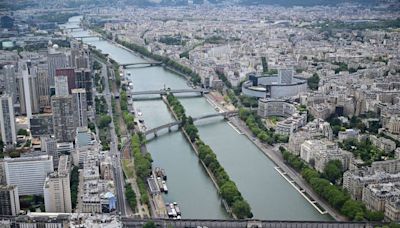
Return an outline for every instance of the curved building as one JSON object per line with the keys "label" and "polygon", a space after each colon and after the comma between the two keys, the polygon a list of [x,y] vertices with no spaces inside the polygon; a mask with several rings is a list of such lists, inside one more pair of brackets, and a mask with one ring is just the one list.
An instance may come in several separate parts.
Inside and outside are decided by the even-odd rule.
{"label": "curved building", "polygon": [[307,90],[307,81],[301,78],[294,76],[293,69],[279,69],[277,75],[270,75],[266,76],[262,75],[257,75],[253,73],[248,75],[249,80],[245,81],[242,85],[242,93],[247,96],[262,98],[275,98],[292,97],[298,95],[298,94]]}

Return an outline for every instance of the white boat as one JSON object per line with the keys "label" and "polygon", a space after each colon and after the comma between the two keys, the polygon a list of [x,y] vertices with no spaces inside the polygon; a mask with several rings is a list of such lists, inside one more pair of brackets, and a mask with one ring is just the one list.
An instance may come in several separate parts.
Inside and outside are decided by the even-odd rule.
{"label": "white boat", "polygon": [[162,181],[162,185],[163,191],[167,194],[168,193],[168,189],[165,181]]}

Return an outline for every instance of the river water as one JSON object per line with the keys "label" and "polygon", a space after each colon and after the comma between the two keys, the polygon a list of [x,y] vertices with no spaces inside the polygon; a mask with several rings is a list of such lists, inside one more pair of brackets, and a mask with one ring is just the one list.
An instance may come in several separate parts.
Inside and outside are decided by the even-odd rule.
{"label": "river water", "polygon": [[[209,144],[216,154],[218,159],[233,181],[235,181],[240,191],[251,206],[255,218],[274,220],[329,220],[328,216],[322,215],[316,210],[274,169],[274,164],[247,138],[236,131],[225,121],[217,117],[212,119],[203,120],[197,124],[200,136],[205,143]],[[184,218],[197,218],[224,219],[229,218],[222,206],[216,190],[200,163],[193,150],[179,131],[174,131],[170,133],[165,133],[150,141],[147,145],[149,151],[152,155],[154,162],[154,166],[163,168],[167,171],[169,193],[163,197],[166,202],[179,202]],[[126,71],[131,73],[131,78],[135,91],[158,90],[166,87],[178,89],[189,88],[184,78],[177,75],[160,67],[151,67],[149,68],[127,69]],[[160,100],[147,100],[143,101],[135,101],[135,107],[141,111],[147,127],[152,128],[170,122],[174,120],[164,103]],[[141,58],[107,41],[100,41],[95,38],[86,38],[82,41],[97,47],[120,64],[146,61]],[[187,114],[195,117],[216,112],[204,97],[187,98],[179,98],[186,110]],[[79,17],[73,17],[67,25],[74,28],[79,21]],[[71,35],[76,36],[88,35],[88,31],[73,31]]]}

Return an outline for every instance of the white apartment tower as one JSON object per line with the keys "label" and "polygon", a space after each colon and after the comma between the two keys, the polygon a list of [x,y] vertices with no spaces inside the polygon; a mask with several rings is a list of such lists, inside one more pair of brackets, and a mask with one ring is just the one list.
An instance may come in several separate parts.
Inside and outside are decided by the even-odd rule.
{"label": "white apartment tower", "polygon": [[88,123],[87,122],[87,107],[86,94],[86,90],[81,88],[77,89],[73,89],[71,92],[76,106],[76,118],[78,122],[78,127],[86,127]]}
{"label": "white apartment tower", "polygon": [[49,174],[45,181],[43,188],[44,194],[45,208],[46,212],[71,213],[72,211],[71,195],[70,190],[69,164],[68,160],[68,156],[64,155],[60,157],[58,171],[53,173]]}
{"label": "white apartment tower", "polygon": [[31,65],[31,62],[23,62],[20,69],[21,75],[19,75],[18,80],[19,93],[20,109],[21,114],[26,114],[29,120],[32,116],[32,113],[39,113],[39,97],[38,90],[37,75],[36,73],[37,69]]}
{"label": "white apartment tower", "polygon": [[6,148],[13,148],[13,147],[16,142],[16,133],[15,120],[13,104],[11,96],[7,94],[0,96],[0,124],[2,140],[5,145]]}

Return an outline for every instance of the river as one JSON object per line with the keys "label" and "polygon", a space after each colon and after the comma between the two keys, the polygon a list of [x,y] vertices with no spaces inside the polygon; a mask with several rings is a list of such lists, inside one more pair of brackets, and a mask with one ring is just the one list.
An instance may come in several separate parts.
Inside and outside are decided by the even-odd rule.
{"label": "river", "polygon": [[[205,143],[209,144],[216,154],[220,162],[251,206],[255,218],[274,220],[329,220],[328,215],[322,215],[316,210],[274,169],[274,164],[249,140],[243,135],[238,134],[228,123],[217,117],[213,119],[203,120],[198,123],[199,134]],[[147,145],[154,161],[154,166],[163,168],[167,171],[169,193],[163,197],[167,203],[175,201],[180,204],[184,218],[197,218],[224,219],[229,218],[221,204],[216,190],[203,168],[198,161],[197,157],[180,131],[165,133],[150,141]],[[185,79],[161,67],[149,67],[151,68],[128,69],[135,91],[158,90],[166,87],[180,89],[188,88]],[[147,127],[150,128],[174,121],[166,106],[161,100],[147,100],[145,101],[135,101],[135,107],[141,110]],[[138,62],[144,62],[141,58],[107,41],[90,38],[85,38],[84,42],[95,46],[120,64]],[[188,114],[194,117],[216,112],[203,96],[196,98],[179,98]],[[75,27],[79,21],[79,17],[70,18],[68,26]],[[75,31],[70,34],[76,36],[88,35],[88,31]]]}

